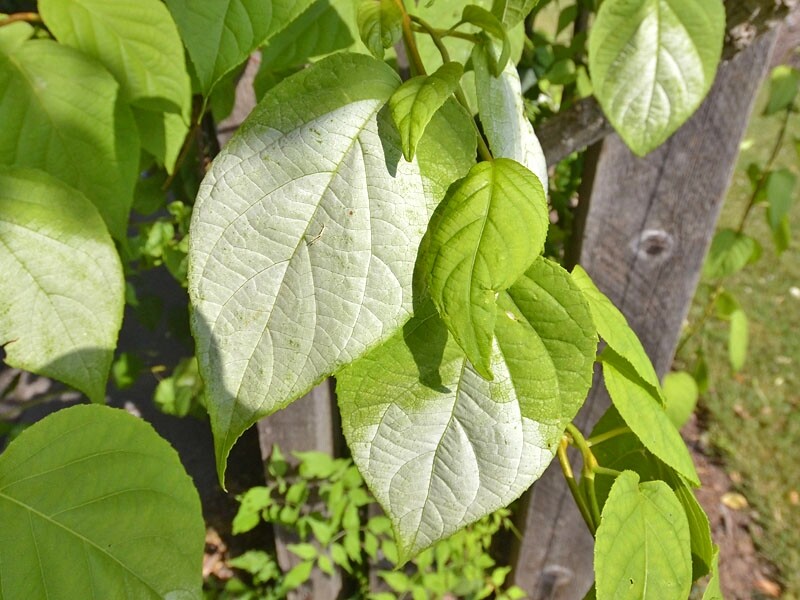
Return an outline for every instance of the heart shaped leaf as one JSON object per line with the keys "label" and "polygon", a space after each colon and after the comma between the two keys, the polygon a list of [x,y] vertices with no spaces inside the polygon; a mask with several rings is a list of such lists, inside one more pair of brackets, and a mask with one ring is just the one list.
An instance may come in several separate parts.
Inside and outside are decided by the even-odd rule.
{"label": "heart shaped leaf", "polygon": [[669,486],[662,481],[639,483],[638,474],[625,470],[615,481],[602,512],[601,522],[596,533],[595,555],[596,596],[598,600],[682,600],[688,597],[692,579],[689,526],[682,506]]}
{"label": "heart shaped leaf", "polygon": [[534,174],[514,160],[499,158],[490,162],[482,162],[474,166],[466,177],[452,186],[430,223],[430,244],[426,260],[430,267],[430,294],[444,321],[478,372],[488,379],[492,378],[490,365],[496,312],[495,303],[498,293],[505,291],[526,271],[542,250],[548,226],[547,204],[541,184]]}
{"label": "heart shaped leaf", "polygon": [[337,378],[337,393],[344,432],[356,463],[369,486],[393,522],[402,561],[516,498],[536,480],[550,463],[566,424],[575,416],[591,383],[596,338],[587,305],[566,272],[550,261],[539,259],[517,283],[498,298],[496,337],[490,362],[496,378],[490,383],[478,375],[452,340],[431,302],[424,303],[400,334],[341,371]]}
{"label": "heart shaped leaf", "polygon": [[392,335],[411,315],[411,281],[417,250],[433,208],[453,176],[462,175],[474,159],[474,134],[465,113],[448,111],[439,128],[425,153],[437,152],[437,165],[429,171],[402,159],[400,142],[385,105],[401,81],[389,67],[369,56],[341,54],[324,59],[272,89],[215,161],[201,187],[193,215],[189,262],[189,286],[200,369],[206,383],[220,478],[229,449],[241,433],[258,419],[287,405],[324,378]]}
{"label": "heart shaped leaf", "polygon": [[720,0],[606,0],[600,6],[590,34],[588,46],[590,71],[595,94],[610,122],[635,154],[644,155],[660,145],[696,110],[712,85],[720,58],[725,28],[724,6]]}

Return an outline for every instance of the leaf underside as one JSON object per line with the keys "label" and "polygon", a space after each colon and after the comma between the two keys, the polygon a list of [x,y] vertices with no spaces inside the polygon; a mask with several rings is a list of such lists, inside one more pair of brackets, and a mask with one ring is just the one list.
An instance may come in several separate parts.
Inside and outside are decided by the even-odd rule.
{"label": "leaf underside", "polygon": [[492,357],[493,381],[489,382],[478,375],[452,340],[430,301],[422,305],[401,333],[337,374],[337,393],[346,439],[365,480],[393,522],[403,560],[518,497],[543,472],[553,456],[564,427],[578,411],[590,384],[596,339],[586,303],[564,270],[541,258],[498,301],[498,321]]}
{"label": "leaf underside", "polygon": [[[260,418],[289,404],[325,377],[392,335],[411,315],[411,281],[417,250],[433,207],[450,181],[440,179],[464,173],[475,155],[468,155],[475,136],[461,136],[456,147],[448,149],[433,142],[425,152],[438,152],[447,172],[421,169],[418,163],[403,161],[399,141],[385,105],[400,81],[387,65],[367,56],[340,54],[323,60],[273,88],[216,160],[201,187],[193,215],[190,251],[189,286],[200,369],[206,383],[220,478],[231,446],[242,432]],[[466,129],[463,113],[450,111],[449,139]]]}
{"label": "leaf underside", "polygon": [[590,71],[595,94],[613,126],[636,154],[644,155],[660,145],[696,110],[710,88],[721,56],[725,21],[723,3],[718,0],[609,0],[601,4],[592,28],[588,46]]}

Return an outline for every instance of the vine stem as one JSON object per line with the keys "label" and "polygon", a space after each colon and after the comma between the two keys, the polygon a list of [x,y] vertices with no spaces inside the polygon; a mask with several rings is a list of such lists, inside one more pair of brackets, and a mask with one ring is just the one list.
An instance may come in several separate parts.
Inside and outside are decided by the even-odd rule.
{"label": "vine stem", "polygon": [[[428,34],[439,52],[444,64],[451,62],[449,52],[442,40],[441,30],[437,30],[424,20],[416,16],[410,15],[410,19],[412,23],[417,25],[424,33]],[[492,161],[494,158],[478,126],[474,119],[472,121],[477,135],[478,151],[479,155],[486,161]],[[471,112],[468,100],[459,81],[454,92],[456,100],[469,112]]]}
{"label": "vine stem", "polygon": [[412,71],[417,75],[425,75],[426,71],[424,65],[414,38],[414,33],[411,24],[411,18],[406,8],[403,0],[395,0],[396,4],[401,11],[403,16],[402,21],[402,31],[404,44],[411,60]]}
{"label": "vine stem", "polygon": [[566,450],[569,444],[569,438],[565,435],[561,441],[557,450],[557,457],[569,489],[581,515],[593,536],[596,531],[595,524],[586,499],[583,493],[575,480],[573,472],[566,453]]}
{"label": "vine stem", "polygon": [[785,112],[779,132],[767,162],[755,187],[751,195],[750,199],[738,226],[737,232],[742,234],[751,211],[758,201],[758,198],[766,183],[768,175],[774,165],[783,143],[787,131],[790,118],[793,112],[792,107],[788,107]]}
{"label": "vine stem", "polygon": [[602,434],[588,438],[586,441],[587,446],[591,448],[591,447],[619,436],[631,432],[630,428],[626,426],[621,426],[623,427],[616,428]]}
{"label": "vine stem", "polygon": [[[476,43],[481,41],[478,35],[462,32],[452,29],[447,30],[429,27],[430,28],[425,28],[427,33],[432,32],[440,38],[447,37],[452,37]],[[411,17],[412,22],[420,25],[422,20],[412,14]]]}
{"label": "vine stem", "polygon": [[593,454],[587,441],[581,432],[574,424],[570,423],[565,427],[574,444],[581,454],[583,464],[581,473],[582,477],[581,482],[584,488],[589,501],[589,506],[593,522],[595,527],[594,531],[599,524],[601,515],[595,489],[595,471],[599,466],[596,459]]}
{"label": "vine stem", "polygon": [[0,21],[0,27],[16,22],[27,22],[33,24],[41,24],[44,22],[38,12],[17,12],[10,15]]}

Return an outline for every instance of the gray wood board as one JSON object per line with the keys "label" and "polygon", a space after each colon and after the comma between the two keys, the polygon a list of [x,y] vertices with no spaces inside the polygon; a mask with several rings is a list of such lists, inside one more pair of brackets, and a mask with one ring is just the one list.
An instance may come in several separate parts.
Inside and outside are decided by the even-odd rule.
{"label": "gray wood board", "polygon": [[[292,463],[291,451],[318,451],[337,456],[340,449],[340,437],[337,433],[340,429],[335,403],[332,380],[328,379],[289,406],[266,418],[260,420],[257,425],[262,458],[267,461],[276,443]],[[331,600],[338,597],[343,587],[342,573],[337,569],[332,577],[315,568],[308,582],[288,595],[290,600]],[[293,532],[275,526],[275,545],[278,562],[285,573],[302,561],[288,550],[287,545],[302,541]]]}
{"label": "gray wood board", "polygon": [[[697,113],[664,145],[644,158],[636,158],[616,135],[607,137],[600,152],[590,202],[580,261],[603,292],[624,312],[661,375],[670,367],[680,331],[696,287],[702,265],[736,162],[739,148],[759,85],[765,76],[777,35],[773,30],[721,67],[712,91]],[[558,465],[554,463],[533,489],[523,519],[524,538],[516,554],[514,581],[536,599],[581,599],[593,582],[592,565],[593,543],[567,489]],[[609,404],[598,378],[576,423],[587,433]]]}

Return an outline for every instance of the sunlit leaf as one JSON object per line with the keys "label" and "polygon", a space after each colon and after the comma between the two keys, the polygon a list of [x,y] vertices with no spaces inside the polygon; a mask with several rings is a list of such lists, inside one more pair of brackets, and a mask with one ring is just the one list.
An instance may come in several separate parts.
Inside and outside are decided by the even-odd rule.
{"label": "sunlit leaf", "polygon": [[58,379],[84,392],[92,401],[102,402],[122,317],[124,302],[124,284],[121,265],[113,243],[95,207],[78,191],[40,171],[0,167],[0,270],[5,280],[14,284],[0,287],[0,342],[4,346],[6,364]]}
{"label": "sunlit leaf", "polygon": [[314,0],[272,0],[268,2],[261,0],[216,0],[212,2],[202,2],[194,0],[165,0],[176,23],[193,64],[203,95],[208,96],[212,88],[224,75],[244,62],[249,54],[287,26],[310,6]]}
{"label": "sunlit leaf", "polygon": [[729,276],[741,270],[756,257],[760,254],[760,246],[755,239],[743,233],[728,229],[722,229],[716,233],[712,241],[703,269],[703,276],[709,279],[717,279]]}
{"label": "sunlit leaf", "polygon": [[399,41],[402,35],[402,27],[403,13],[395,0],[359,0],[357,18],[361,39],[373,55],[383,60],[386,48],[389,48]]}
{"label": "sunlit leaf", "polygon": [[541,183],[529,170],[513,160],[499,158],[475,165],[464,179],[453,185],[431,221],[428,265],[430,269],[430,294],[444,321],[478,372],[486,378],[491,378],[490,364],[496,315],[496,296],[510,287],[528,268],[541,252],[548,227],[547,205]]}
{"label": "sunlit leaf", "polygon": [[748,320],[746,314],[743,310],[737,310],[732,313],[730,319],[730,326],[728,340],[728,354],[731,367],[734,372],[740,371],[743,366],[747,355],[748,339]]}
{"label": "sunlit leaf", "polygon": [[767,116],[788,108],[792,106],[800,88],[800,71],[788,65],[779,65],[773,69],[770,75],[769,87],[770,93],[767,105],[763,113]]}
{"label": "sunlit leaf", "polygon": [[538,4],[539,0],[494,0],[491,11],[504,24],[506,28],[510,29],[525,19],[532,10]]}
{"label": "sunlit leaf", "polygon": [[661,399],[659,380],[654,368],[640,341],[628,324],[626,318],[596,286],[584,269],[577,265],[572,272],[573,278],[586,297],[590,307],[595,325],[601,338],[619,355],[626,359],[644,381],[650,386],[651,392]]}
{"label": "sunlit leaf", "polygon": [[182,43],[175,24],[163,3],[157,0],[40,0],[38,4],[44,22],[59,42],[75,48],[101,62],[115,77],[120,84],[123,98],[144,107],[178,113],[188,120],[191,100],[190,80],[186,68]]}
{"label": "sunlit leaf", "polygon": [[720,0],[605,0],[600,6],[591,29],[588,43],[589,65],[595,94],[613,126],[636,154],[644,155],[660,145],[695,111],[711,87],[720,58],[725,28],[724,6]]}
{"label": "sunlit leaf", "polygon": [[546,160],[538,139],[526,114],[519,76],[515,65],[509,62],[499,76],[495,77],[491,71],[486,49],[481,45],[476,45],[472,55],[472,63],[474,68],[479,116],[493,156],[513,159],[526,167],[538,177],[546,193],[548,189],[548,176]]}
{"label": "sunlit leaf", "polygon": [[639,477],[631,471],[625,471],[616,479],[603,509],[601,521],[596,534],[595,555],[596,600],[685,600],[689,594],[692,578],[690,551],[689,529],[683,509],[671,489],[662,481],[639,483]]}
{"label": "sunlit leaf", "polygon": [[648,450],[695,485],[699,485],[699,480],[689,452],[678,431],[669,418],[664,408],[658,401],[646,384],[638,375],[629,362],[608,347],[601,355],[604,381],[612,401],[627,425],[640,440]]}
{"label": "sunlit leaf", "polygon": [[403,161],[399,139],[384,105],[401,82],[388,66],[366,55],[334,55],[293,76],[271,90],[213,164],[200,190],[193,215],[190,251],[189,286],[200,370],[206,384],[220,476],[229,450],[240,434],[259,418],[284,407],[325,377],[390,337],[411,316],[413,264],[431,212],[453,177],[462,176],[474,159],[474,136],[466,114],[448,111],[419,149],[420,163]]}
{"label": "sunlit leaf", "polygon": [[117,100],[119,85],[102,66],[77,51],[50,40],[31,40],[15,46],[8,55],[0,49],[0,123],[0,164],[38,168],[46,171],[83,192],[96,206],[113,235],[118,239],[124,239],[137,176],[139,157],[139,141],[135,123],[129,108]]}
{"label": "sunlit leaf", "polygon": [[403,83],[390,98],[389,104],[394,122],[399,130],[404,157],[409,161],[413,159],[417,145],[422,137],[428,124],[436,112],[454,92],[463,73],[463,68],[459,63],[451,62],[442,66],[429,76],[417,76]]}
{"label": "sunlit leaf", "polygon": [[586,302],[566,272],[550,261],[539,259],[498,301],[496,334],[491,359],[494,381],[485,381],[470,365],[429,302],[420,307],[401,333],[337,374],[337,395],[347,442],[368,485],[394,523],[402,561],[516,498],[538,478],[552,459],[564,428],[581,406],[591,381],[596,338]]}

